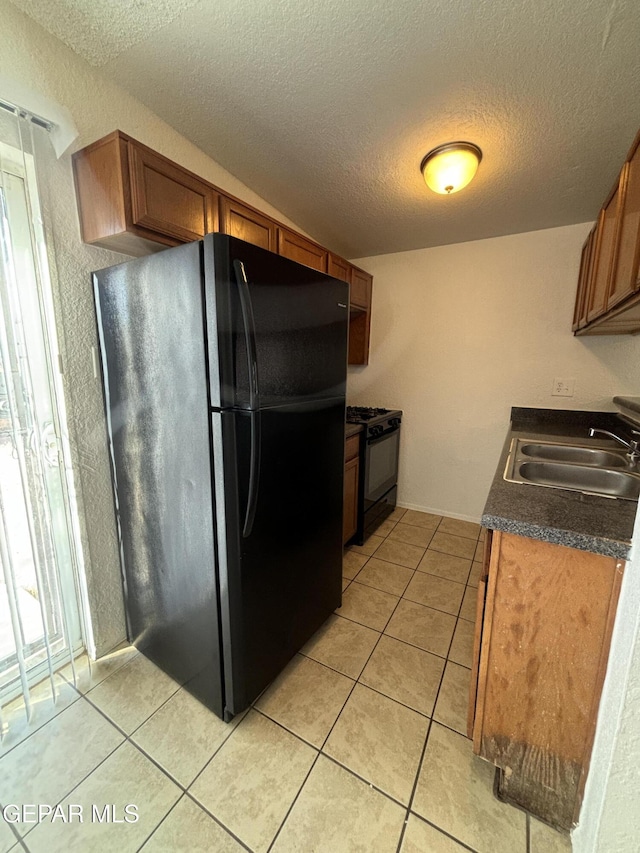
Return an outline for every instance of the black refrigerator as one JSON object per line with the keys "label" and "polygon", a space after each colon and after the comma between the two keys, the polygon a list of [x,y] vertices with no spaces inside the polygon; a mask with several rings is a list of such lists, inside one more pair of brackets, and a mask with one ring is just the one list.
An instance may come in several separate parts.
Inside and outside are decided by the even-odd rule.
{"label": "black refrigerator", "polygon": [[94,287],[129,641],[226,721],[248,706],[341,603],[342,519],[348,312],[348,284],[232,237],[213,233],[200,240],[94,273]]}

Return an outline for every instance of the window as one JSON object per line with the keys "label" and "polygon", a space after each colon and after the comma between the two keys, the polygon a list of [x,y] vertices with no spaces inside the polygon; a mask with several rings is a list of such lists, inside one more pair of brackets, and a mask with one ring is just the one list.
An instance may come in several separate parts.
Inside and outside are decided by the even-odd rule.
{"label": "window", "polygon": [[77,589],[79,557],[77,519],[69,457],[64,404],[59,368],[48,260],[37,189],[34,135],[47,133],[16,113],[0,115],[0,695],[1,704],[22,691],[28,711],[29,685],[70,660],[83,644]]}

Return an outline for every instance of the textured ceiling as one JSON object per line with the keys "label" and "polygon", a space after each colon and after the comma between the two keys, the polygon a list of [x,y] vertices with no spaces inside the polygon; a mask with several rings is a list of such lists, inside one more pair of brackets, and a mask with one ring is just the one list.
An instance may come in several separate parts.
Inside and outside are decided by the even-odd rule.
{"label": "textured ceiling", "polygon": [[[320,241],[350,258],[528,231],[594,219],[640,123],[640,16],[637,0],[399,0],[176,0],[117,0],[13,0],[21,8],[130,92]],[[426,189],[418,165],[428,149],[453,139],[467,139],[479,145],[485,154],[476,178],[468,188],[450,197],[436,196]]]}

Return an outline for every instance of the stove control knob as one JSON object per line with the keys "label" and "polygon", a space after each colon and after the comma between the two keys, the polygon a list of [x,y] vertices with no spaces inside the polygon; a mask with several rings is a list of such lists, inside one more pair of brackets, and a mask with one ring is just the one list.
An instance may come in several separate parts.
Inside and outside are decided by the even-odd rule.
{"label": "stove control knob", "polygon": [[396,417],[397,418],[391,418],[389,422],[390,426],[395,427],[399,425],[400,423],[400,419]]}
{"label": "stove control knob", "polygon": [[372,426],[370,431],[372,435],[376,436],[381,434],[383,431],[383,426],[381,425],[375,425],[377,426]]}

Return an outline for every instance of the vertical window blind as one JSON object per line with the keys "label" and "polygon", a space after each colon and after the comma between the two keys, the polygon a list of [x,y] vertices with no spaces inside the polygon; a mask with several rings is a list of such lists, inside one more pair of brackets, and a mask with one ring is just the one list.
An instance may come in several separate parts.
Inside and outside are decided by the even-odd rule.
{"label": "vertical window blind", "polygon": [[7,707],[20,703],[29,719],[32,713],[31,687],[44,679],[48,682],[51,702],[57,699],[55,671],[67,663],[75,681],[74,657],[84,647],[79,588],[81,556],[64,398],[53,305],[51,247],[45,238],[47,230],[42,214],[47,172],[56,159],[49,138],[49,123],[0,100],[0,725],[3,735],[7,727]]}

